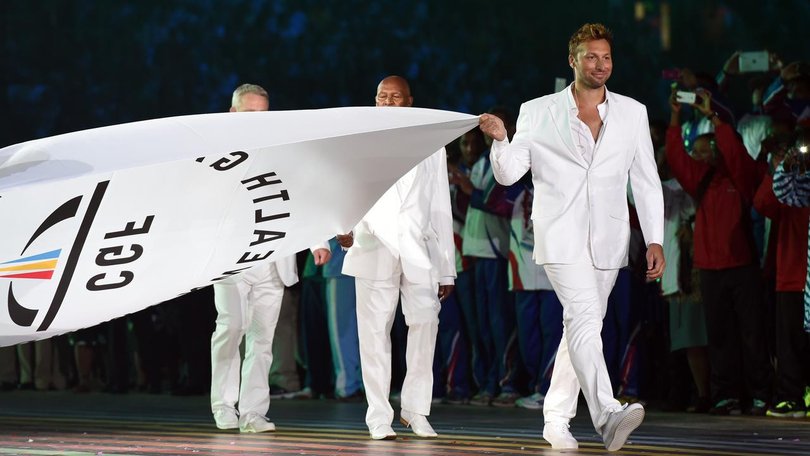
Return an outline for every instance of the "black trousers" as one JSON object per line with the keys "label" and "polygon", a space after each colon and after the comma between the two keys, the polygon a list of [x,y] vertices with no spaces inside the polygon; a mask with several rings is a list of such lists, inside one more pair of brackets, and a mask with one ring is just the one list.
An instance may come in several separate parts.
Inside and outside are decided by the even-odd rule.
{"label": "black trousers", "polygon": [[701,295],[705,304],[711,373],[711,384],[712,396],[715,401],[724,399],[750,397],[768,402],[771,398],[770,388],[772,376],[772,370],[767,351],[766,326],[760,272],[758,266],[752,265],[716,270],[701,270]]}
{"label": "black trousers", "polygon": [[310,387],[316,398],[321,395],[327,396],[332,394],[334,390],[334,383],[326,307],[324,281],[321,276],[307,277],[301,279],[301,295],[299,305],[299,352],[300,360],[306,369],[304,387]]}
{"label": "black trousers", "polygon": [[795,292],[776,292],[776,310],[775,334],[777,365],[776,397],[778,402],[785,401],[794,401],[798,404],[803,404],[804,387],[810,383],[810,334],[806,333],[803,328],[804,304],[802,291]]}

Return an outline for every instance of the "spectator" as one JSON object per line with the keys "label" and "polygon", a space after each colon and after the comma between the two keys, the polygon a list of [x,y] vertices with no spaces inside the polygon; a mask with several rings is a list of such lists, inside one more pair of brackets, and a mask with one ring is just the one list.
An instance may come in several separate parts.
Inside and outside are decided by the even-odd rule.
{"label": "spectator", "polygon": [[665,217],[664,250],[669,266],[664,272],[661,282],[661,292],[669,307],[669,334],[671,351],[685,350],[688,364],[697,393],[696,401],[686,410],[705,414],[711,406],[710,391],[710,370],[708,353],[705,309],[700,294],[700,277],[693,265],[694,252],[693,243],[693,224],[695,213],[694,202],[672,175],[667,164],[665,153],[660,153],[659,158],[659,173],[661,177],[664,197]]}
{"label": "spectator", "polygon": [[701,296],[706,307],[710,362],[712,367],[711,383],[714,405],[710,411],[713,415],[740,412],[742,392],[738,380],[741,371],[752,401],[749,413],[764,416],[770,395],[769,389],[771,373],[765,342],[761,285],[751,226],[750,213],[753,196],[764,172],[750,157],[732,127],[721,119],[712,109],[710,93],[702,93],[700,103],[691,105],[713,123],[716,134],[701,135],[695,140],[693,158],[687,154],[680,132],[680,105],[675,99],[674,90],[670,102],[672,112],[666,147],[667,162],[684,190],[694,199],[697,207],[694,235],[694,266],[700,270]]}
{"label": "spectator", "polygon": [[358,336],[356,305],[355,282],[353,278],[341,273],[346,252],[338,245],[337,240],[333,238],[330,242],[330,248],[334,252],[331,261],[323,266],[323,275],[325,283],[325,298],[332,363],[335,381],[335,396],[338,400],[351,402],[364,400]]}
{"label": "spectator", "polygon": [[[519,354],[516,340],[515,309],[512,297],[508,292],[507,258],[509,250],[509,226],[514,198],[514,191],[495,182],[488,151],[484,152],[472,169],[470,178],[473,188],[463,232],[463,255],[474,258],[475,293],[477,333],[480,338],[481,358],[484,364],[485,378],[478,380],[481,384],[479,391],[471,400],[472,404],[506,406],[511,407],[520,396],[514,384]],[[514,131],[512,116],[502,109],[491,109],[492,113],[503,120],[509,131]]]}
{"label": "spectator", "polygon": [[439,380],[442,388],[443,402],[453,404],[463,404],[469,402],[471,391],[470,378],[474,382],[476,388],[481,388],[486,379],[485,364],[481,356],[482,350],[480,346],[482,339],[478,333],[474,294],[475,284],[473,278],[474,259],[462,254],[464,228],[473,188],[470,178],[472,167],[477,162],[484,150],[484,139],[480,129],[476,128],[467,132],[459,138],[457,155],[453,156],[448,153],[448,168],[455,251],[456,279],[453,293],[443,302],[439,317],[439,339],[437,343],[437,358],[440,358],[439,369],[443,374]]}
{"label": "spectator", "polygon": [[529,395],[515,400],[515,406],[535,410],[541,410],[549,387],[554,366],[554,361],[563,331],[562,318],[562,306],[542,266],[533,260],[534,242],[533,224],[530,217],[534,196],[530,173],[515,185],[524,188],[515,200],[511,222],[509,264],[509,289],[514,292],[516,321],[520,353],[528,375],[528,385]]}
{"label": "spectator", "polygon": [[18,383],[16,351],[16,347],[12,346],[8,347],[0,347],[0,391],[9,391],[17,388]]}
{"label": "spectator", "polygon": [[[807,362],[810,357],[810,340],[803,330],[801,324],[804,307],[802,293],[804,289],[807,269],[807,231],[810,220],[810,208],[789,206],[778,201],[773,191],[773,180],[769,174],[761,183],[754,200],[754,205],[758,211],[776,223],[778,227],[776,242],[777,261],[776,266],[776,325],[774,334],[776,345],[776,405],[767,411],[767,416],[804,418],[806,414],[804,399],[805,388],[810,380],[810,367]],[[773,169],[777,168],[784,158],[786,150],[782,150],[772,154]]]}
{"label": "spectator", "polygon": [[[773,190],[780,202],[797,207],[810,207],[810,173],[808,173],[807,152],[807,137],[806,132],[800,137],[802,140],[788,157],[777,167],[774,177]],[[804,291],[804,328],[806,332],[810,332],[810,246],[808,246],[808,266]],[[805,389],[805,407],[810,411],[810,388]],[[807,233],[810,237],[810,225]]]}

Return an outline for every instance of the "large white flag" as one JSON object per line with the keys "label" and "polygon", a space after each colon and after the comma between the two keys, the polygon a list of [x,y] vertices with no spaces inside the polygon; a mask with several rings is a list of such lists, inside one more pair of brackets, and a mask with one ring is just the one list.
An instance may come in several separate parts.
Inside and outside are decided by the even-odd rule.
{"label": "large white flag", "polygon": [[161,119],[87,130],[19,144],[0,149],[0,346],[42,338],[86,327],[148,307],[259,263],[287,256],[352,228],[385,190],[417,163],[477,124],[475,116],[443,111],[413,108],[337,108],[320,110],[208,114]]}

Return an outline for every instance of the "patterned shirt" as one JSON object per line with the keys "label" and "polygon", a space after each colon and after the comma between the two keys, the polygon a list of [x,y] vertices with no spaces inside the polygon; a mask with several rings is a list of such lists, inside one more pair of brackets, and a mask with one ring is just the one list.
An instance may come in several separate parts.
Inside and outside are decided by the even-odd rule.
{"label": "patterned shirt", "polygon": [[[798,168],[789,170],[784,170],[784,161],[777,169],[774,176],[773,190],[777,198],[783,203],[791,206],[802,207],[806,207],[810,206],[810,173],[805,172],[801,173]],[[806,279],[804,293],[804,327],[805,331],[810,332],[810,243],[808,243],[808,272]],[[810,238],[810,225],[808,228],[808,235]]]}

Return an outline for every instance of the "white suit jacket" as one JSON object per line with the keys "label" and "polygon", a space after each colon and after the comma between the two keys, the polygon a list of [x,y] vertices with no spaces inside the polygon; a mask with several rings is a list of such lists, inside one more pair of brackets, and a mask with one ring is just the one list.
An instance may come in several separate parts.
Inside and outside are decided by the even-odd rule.
{"label": "white suit jacket", "polygon": [[589,247],[595,268],[614,269],[627,265],[630,231],[627,198],[627,183],[629,178],[646,244],[655,243],[663,245],[664,215],[662,189],[655,162],[645,106],[630,98],[607,91],[608,111],[603,130],[595,148],[590,166],[575,148],[571,133],[567,90],[571,90],[570,86],[560,92],[526,102],[521,106],[516,133],[511,144],[507,141],[494,141],[490,154],[495,177],[502,185],[511,185],[531,169],[535,191],[531,217],[534,225],[535,239],[534,258],[538,264],[556,263],[569,264],[584,261]]}
{"label": "white suit jacket", "polygon": [[354,245],[348,249],[342,272],[347,275],[372,280],[385,280],[393,277],[398,263],[401,263],[402,272],[410,282],[452,284],[456,275],[452,220],[445,149],[442,148],[419,164],[401,179],[414,179],[406,195],[400,195],[395,183],[375,204],[354,229]]}

